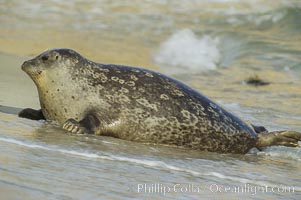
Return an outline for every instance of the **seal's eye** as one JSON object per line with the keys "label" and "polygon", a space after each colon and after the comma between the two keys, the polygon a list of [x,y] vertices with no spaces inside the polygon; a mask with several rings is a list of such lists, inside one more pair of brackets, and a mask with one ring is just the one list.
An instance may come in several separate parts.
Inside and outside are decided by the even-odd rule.
{"label": "seal's eye", "polygon": [[40,58],[44,61],[48,60],[48,56],[43,56]]}
{"label": "seal's eye", "polygon": [[58,54],[57,56],[55,56],[56,61],[59,57]]}

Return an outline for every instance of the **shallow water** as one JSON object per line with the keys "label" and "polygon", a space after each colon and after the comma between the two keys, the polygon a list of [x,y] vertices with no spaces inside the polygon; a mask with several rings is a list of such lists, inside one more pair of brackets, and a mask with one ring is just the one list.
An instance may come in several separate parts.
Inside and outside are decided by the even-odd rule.
{"label": "shallow water", "polygon": [[[62,47],[73,48],[92,60],[107,63],[117,63],[145,67],[171,75],[187,83],[242,118],[255,124],[266,126],[269,130],[290,129],[301,132],[301,44],[300,1],[260,0],[247,2],[234,0],[227,1],[219,0],[209,1],[199,0],[173,1],[169,0],[121,1],[82,1],[78,0],[64,2],[53,0],[43,4],[39,1],[0,0],[0,58],[0,88],[2,92],[0,99],[0,105],[22,108],[27,107],[39,108],[36,88],[26,75],[19,68],[23,61],[49,48]],[[18,118],[14,113],[19,110],[8,107],[0,107],[0,199],[42,199],[221,199],[301,199],[301,148],[275,147],[268,148],[261,152],[253,151],[245,155],[217,154],[170,147],[134,143],[106,137],[76,136],[67,134],[54,124],[32,121]],[[255,75],[272,84],[260,87],[248,86],[244,80]]]}

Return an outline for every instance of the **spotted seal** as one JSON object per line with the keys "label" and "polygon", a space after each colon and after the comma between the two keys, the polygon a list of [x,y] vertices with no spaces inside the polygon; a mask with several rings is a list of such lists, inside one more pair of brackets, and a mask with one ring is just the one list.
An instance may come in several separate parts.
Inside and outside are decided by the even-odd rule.
{"label": "spotted seal", "polygon": [[57,121],[66,130],[72,133],[93,133],[99,135],[110,136],[131,141],[172,145],[208,151],[228,153],[245,153],[254,147],[260,148],[273,145],[298,146],[298,142],[301,138],[301,134],[293,131],[280,131],[268,133],[265,128],[250,125],[226,110],[195,90],[176,80],[159,73],[141,68],[117,65],[95,63],[83,57],[78,53],[69,49],[54,49],[45,52],[30,60],[24,62],[22,68],[31,78],[37,86],[41,106],[41,110],[25,109],[20,112],[18,116],[37,120],[44,119]]}

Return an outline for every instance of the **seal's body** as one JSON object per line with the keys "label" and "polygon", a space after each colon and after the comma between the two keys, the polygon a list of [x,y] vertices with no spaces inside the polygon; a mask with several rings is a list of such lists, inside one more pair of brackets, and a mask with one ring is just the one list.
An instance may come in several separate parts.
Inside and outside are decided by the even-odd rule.
{"label": "seal's body", "polygon": [[261,128],[251,126],[191,88],[178,81],[159,73],[144,69],[126,66],[98,64],[84,58],[73,50],[65,49],[55,49],[43,53],[35,58],[24,63],[21,68],[30,75],[37,86],[41,105],[41,110],[24,109],[18,116],[34,119],[44,119],[57,121],[67,130],[74,133],[81,133],[86,132],[114,137],[132,141],[174,145],[209,151],[223,152],[244,153],[253,147],[260,147],[278,144],[271,140],[271,136],[279,138],[291,136],[289,142],[281,140],[283,145],[296,146],[301,138],[301,133],[286,131],[263,135],[255,132]]}

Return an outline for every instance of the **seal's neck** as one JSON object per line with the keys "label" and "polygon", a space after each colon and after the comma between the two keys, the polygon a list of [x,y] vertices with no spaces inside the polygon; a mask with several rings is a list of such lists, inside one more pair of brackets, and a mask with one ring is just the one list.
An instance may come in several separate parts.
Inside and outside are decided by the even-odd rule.
{"label": "seal's neck", "polygon": [[68,117],[64,114],[63,106],[66,105],[70,104],[72,99],[71,98],[70,99],[68,94],[69,94],[73,88],[69,86],[73,84],[71,83],[70,82],[70,78],[67,73],[63,73],[59,74],[55,74],[55,76],[50,76],[52,75],[47,74],[47,76],[41,78],[35,81],[37,88],[39,96],[39,99],[42,111],[46,119],[51,120],[58,121],[59,123],[63,123],[66,119],[64,118]]}

